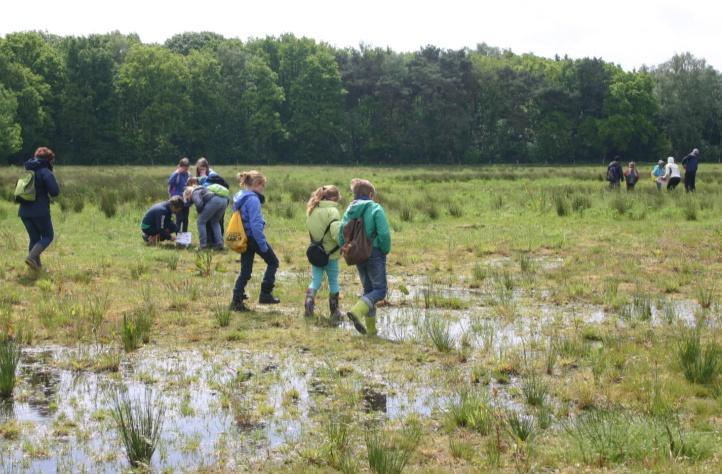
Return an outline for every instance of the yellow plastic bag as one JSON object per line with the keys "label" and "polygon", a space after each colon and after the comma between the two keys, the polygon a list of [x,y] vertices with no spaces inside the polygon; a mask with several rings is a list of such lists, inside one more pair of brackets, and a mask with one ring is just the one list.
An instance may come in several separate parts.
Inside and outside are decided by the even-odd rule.
{"label": "yellow plastic bag", "polygon": [[227,247],[239,253],[243,253],[247,250],[248,244],[247,234],[246,234],[240,214],[240,211],[235,211],[231,218],[225,233],[224,239]]}

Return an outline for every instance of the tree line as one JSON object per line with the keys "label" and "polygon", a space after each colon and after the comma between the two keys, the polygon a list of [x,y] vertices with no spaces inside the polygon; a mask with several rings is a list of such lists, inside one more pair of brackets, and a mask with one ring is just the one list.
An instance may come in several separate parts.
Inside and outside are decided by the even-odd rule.
{"label": "tree line", "polygon": [[630,72],[597,58],[548,58],[502,50],[482,44],[473,49],[443,50],[431,45],[410,53],[367,47],[338,49],[316,40],[288,35],[243,41],[208,32],[178,34],[161,45],[141,43],[137,35],[111,34],[61,37],[39,32],[22,32],[0,37],[0,159],[18,163],[40,145],[54,148],[62,162],[80,164],[166,164],[184,156],[206,156],[215,164],[234,163],[443,164],[599,162],[617,154],[628,160],[651,161],[670,155],[680,156],[697,146],[706,160],[718,161],[722,149],[722,77],[714,68],[688,53],[676,55],[662,65]]}

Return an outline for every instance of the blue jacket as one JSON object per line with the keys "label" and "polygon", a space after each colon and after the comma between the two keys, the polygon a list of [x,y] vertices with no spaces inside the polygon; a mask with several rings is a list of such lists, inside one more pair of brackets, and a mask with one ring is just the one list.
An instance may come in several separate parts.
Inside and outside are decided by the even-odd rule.
{"label": "blue jacket", "polygon": [[21,203],[19,207],[18,216],[22,218],[33,218],[50,216],[50,197],[57,197],[59,194],[59,186],[51,170],[51,165],[47,160],[34,157],[24,164],[26,170],[35,172],[35,178],[36,198],[35,202]]}
{"label": "blue jacket", "polygon": [[178,229],[172,218],[173,214],[168,201],[164,201],[154,205],[147,211],[142,220],[141,224],[141,228],[144,233],[148,235],[155,235],[160,234],[165,237],[169,237],[171,233],[176,233]]}
{"label": "blue jacket", "polygon": [[178,196],[182,196],[190,176],[189,172],[181,173],[176,170],[176,171],[171,174],[168,180],[168,189],[170,197],[178,195]]}
{"label": "blue jacket", "polygon": [[264,196],[253,191],[245,190],[241,190],[234,196],[232,208],[234,212],[240,210],[242,222],[249,238],[252,238],[257,244],[260,251],[265,253],[269,247],[264,233],[265,225],[265,221],[262,214],[261,206],[265,200]]}

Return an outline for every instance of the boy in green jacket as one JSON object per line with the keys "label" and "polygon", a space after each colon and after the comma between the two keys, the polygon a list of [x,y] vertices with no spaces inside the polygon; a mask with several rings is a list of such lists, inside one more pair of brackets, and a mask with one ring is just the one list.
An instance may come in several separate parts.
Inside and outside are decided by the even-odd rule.
{"label": "boy in green jacket", "polygon": [[342,219],[339,231],[338,244],[343,246],[345,242],[343,231],[348,222],[354,219],[363,218],[365,233],[372,243],[372,252],[370,258],[366,261],[357,265],[358,272],[363,288],[364,294],[347,314],[353,323],[357,331],[363,334],[376,335],[376,303],[384,299],[387,293],[386,260],[391,248],[391,238],[388,222],[383,207],[379,204],[373,201],[376,193],[372,183],[362,179],[352,179],[351,184],[351,190],[354,196],[354,200],[347,209]]}

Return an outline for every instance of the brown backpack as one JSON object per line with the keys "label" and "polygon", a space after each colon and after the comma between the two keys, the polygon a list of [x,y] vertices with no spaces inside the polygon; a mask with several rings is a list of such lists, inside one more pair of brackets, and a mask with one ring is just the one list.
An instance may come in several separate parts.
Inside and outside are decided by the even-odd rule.
{"label": "brown backpack", "polygon": [[370,258],[372,251],[372,243],[366,234],[363,218],[357,218],[349,221],[345,226],[343,232],[345,243],[341,249],[341,254],[348,265],[357,265],[366,261]]}

